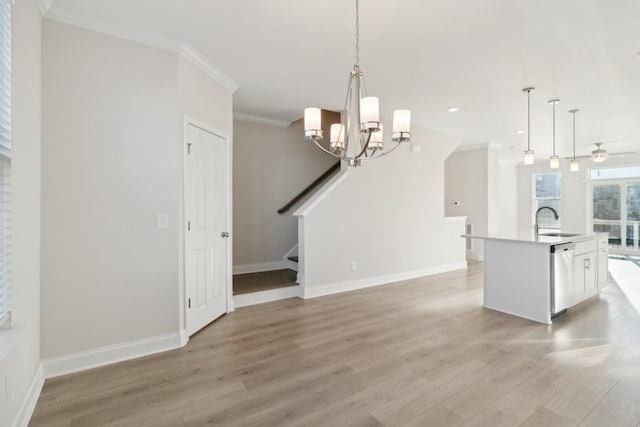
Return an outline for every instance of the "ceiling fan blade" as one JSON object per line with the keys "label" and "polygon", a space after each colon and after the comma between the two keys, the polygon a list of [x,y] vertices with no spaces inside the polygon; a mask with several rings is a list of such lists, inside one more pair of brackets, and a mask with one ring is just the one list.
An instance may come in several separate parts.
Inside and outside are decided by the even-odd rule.
{"label": "ceiling fan blade", "polygon": [[[639,152],[631,151],[629,152],[612,153],[608,153],[609,158],[610,157],[623,157],[629,155],[635,155],[639,154]],[[575,156],[576,159],[592,158],[592,155],[582,155],[580,156]],[[568,157],[564,157],[564,159],[570,160],[574,158],[570,156]]]}

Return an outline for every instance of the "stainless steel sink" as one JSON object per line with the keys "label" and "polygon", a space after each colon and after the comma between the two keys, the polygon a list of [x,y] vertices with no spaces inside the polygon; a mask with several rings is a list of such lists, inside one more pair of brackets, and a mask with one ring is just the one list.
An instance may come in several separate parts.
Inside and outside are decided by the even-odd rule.
{"label": "stainless steel sink", "polygon": [[539,233],[539,236],[558,237],[572,237],[577,236],[580,234],[568,233],[556,232],[552,232],[550,233]]}

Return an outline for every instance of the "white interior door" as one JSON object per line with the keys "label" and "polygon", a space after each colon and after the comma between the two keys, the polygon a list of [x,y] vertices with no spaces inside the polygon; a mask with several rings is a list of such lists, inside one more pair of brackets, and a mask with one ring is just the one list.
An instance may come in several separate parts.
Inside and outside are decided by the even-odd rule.
{"label": "white interior door", "polygon": [[228,178],[227,165],[228,140],[188,123],[185,132],[185,253],[186,315],[186,324],[188,335],[193,334],[226,312],[227,308],[228,277],[227,270],[228,247],[227,242],[227,182]]}

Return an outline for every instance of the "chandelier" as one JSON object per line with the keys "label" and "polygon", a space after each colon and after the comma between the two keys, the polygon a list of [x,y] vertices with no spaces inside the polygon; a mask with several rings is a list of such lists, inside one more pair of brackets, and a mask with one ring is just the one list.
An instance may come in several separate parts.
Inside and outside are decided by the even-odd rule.
{"label": "chandelier", "polygon": [[312,140],[322,151],[347,162],[348,166],[361,166],[361,161],[381,157],[392,152],[399,147],[401,143],[410,141],[411,136],[410,127],[410,110],[395,110],[393,116],[393,128],[391,141],[396,144],[388,148],[383,141],[383,128],[379,115],[379,101],[377,97],[366,96],[363,74],[359,66],[359,0],[355,1],[355,64],[350,74],[343,114],[340,123],[330,124],[330,140],[327,148],[318,142],[323,139],[323,131],[321,125],[321,109],[313,107],[305,109],[304,116],[305,139]]}

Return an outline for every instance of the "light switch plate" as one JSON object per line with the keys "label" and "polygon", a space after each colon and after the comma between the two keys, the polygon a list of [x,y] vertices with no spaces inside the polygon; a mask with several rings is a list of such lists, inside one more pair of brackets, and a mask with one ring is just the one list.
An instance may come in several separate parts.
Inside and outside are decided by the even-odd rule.
{"label": "light switch plate", "polygon": [[167,213],[159,213],[157,214],[156,223],[156,228],[159,229],[167,229],[169,225],[169,217]]}

